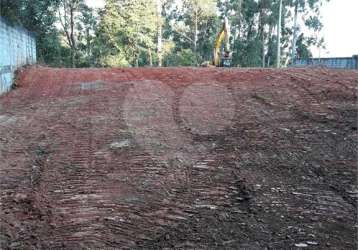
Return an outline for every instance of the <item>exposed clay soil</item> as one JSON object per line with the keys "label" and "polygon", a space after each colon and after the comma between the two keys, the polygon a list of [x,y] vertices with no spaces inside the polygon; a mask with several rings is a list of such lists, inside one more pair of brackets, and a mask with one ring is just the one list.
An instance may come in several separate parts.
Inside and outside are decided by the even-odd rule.
{"label": "exposed clay soil", "polygon": [[[0,97],[0,188],[1,200],[0,241],[2,249],[121,249],[125,248],[166,249],[357,249],[357,99],[358,71],[344,71],[321,69],[290,69],[284,70],[181,68],[148,69],[57,69],[34,67],[20,72],[17,81],[17,88]],[[199,107],[199,114],[193,114],[194,123],[203,121],[192,128],[182,118],[180,112],[190,114],[190,98],[184,99],[184,106],[180,107],[180,97],[189,86],[196,83],[213,84],[220,86],[229,92],[234,104],[222,113],[229,114],[234,107],[234,114],[217,134],[200,133],[201,125],[219,123],[223,118],[205,115],[205,107]],[[148,121],[150,114],[144,114],[142,124],[139,116],[127,117],[146,110],[146,95],[155,95],[149,90],[141,91],[141,85],[155,88],[156,81],[160,93],[169,93],[167,99],[160,95],[148,101],[165,99],[165,103],[154,104],[159,111],[158,118]],[[166,149],[156,148],[157,139],[167,141]],[[138,92],[132,99],[125,98],[134,86]],[[208,94],[208,99],[221,98],[213,92]],[[134,129],[128,125],[128,120],[136,124]],[[167,113],[173,115],[172,120],[162,115]]]}

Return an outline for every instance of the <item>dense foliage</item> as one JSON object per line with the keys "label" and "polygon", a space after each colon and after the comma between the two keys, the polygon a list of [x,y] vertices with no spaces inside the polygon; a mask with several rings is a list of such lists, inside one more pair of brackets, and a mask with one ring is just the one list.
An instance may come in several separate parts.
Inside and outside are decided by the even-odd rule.
{"label": "dense foliage", "polygon": [[[0,14],[12,23],[24,26],[36,34],[39,59],[40,62],[55,66],[90,67],[139,66],[195,66],[211,59],[214,41],[222,25],[223,16],[228,17],[232,28],[231,46],[233,50],[233,64],[241,66],[272,67],[277,60],[277,32],[279,12],[279,0],[120,0],[105,0],[105,7],[101,9],[92,9],[85,4],[84,0],[1,0],[0,5]],[[310,47],[315,46],[324,46],[324,40],[318,35],[323,26],[320,20],[320,8],[325,0],[283,0],[281,40],[281,64],[287,65],[295,58],[306,58],[311,56]]]}

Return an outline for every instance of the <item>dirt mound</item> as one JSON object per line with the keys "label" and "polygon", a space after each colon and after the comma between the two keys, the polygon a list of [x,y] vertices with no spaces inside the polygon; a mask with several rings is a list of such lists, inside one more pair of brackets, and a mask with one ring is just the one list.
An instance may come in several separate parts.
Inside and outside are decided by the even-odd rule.
{"label": "dirt mound", "polygon": [[177,68],[149,69],[55,69],[34,67],[20,73],[16,89],[0,97],[0,183],[1,201],[0,242],[3,249],[66,249],[183,248],[288,249],[298,247],[321,249],[356,249],[357,212],[357,96],[358,72],[321,69],[290,69],[284,70]]}

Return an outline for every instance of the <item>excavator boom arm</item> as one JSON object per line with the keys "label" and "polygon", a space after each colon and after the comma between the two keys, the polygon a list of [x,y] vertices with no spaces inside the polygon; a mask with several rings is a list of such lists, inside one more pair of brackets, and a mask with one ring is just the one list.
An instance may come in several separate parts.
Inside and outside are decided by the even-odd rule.
{"label": "excavator boom arm", "polygon": [[223,26],[216,39],[214,47],[213,56],[213,64],[216,66],[220,66],[221,58],[221,47],[223,42],[225,42],[225,53],[230,53],[230,42],[229,44],[230,36],[230,29],[227,18],[225,18]]}

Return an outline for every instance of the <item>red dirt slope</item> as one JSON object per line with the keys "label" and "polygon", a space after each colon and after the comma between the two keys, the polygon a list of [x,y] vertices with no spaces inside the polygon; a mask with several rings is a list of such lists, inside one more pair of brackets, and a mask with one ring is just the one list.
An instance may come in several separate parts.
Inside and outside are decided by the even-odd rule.
{"label": "red dirt slope", "polygon": [[315,249],[355,249],[357,225],[357,99],[358,72],[320,69],[291,69],[285,70],[170,68],[158,69],[55,69],[34,67],[21,72],[18,77],[18,88],[0,97],[0,183],[1,201],[0,242],[3,249],[118,249],[122,248],[259,249],[290,249],[300,247]]}

